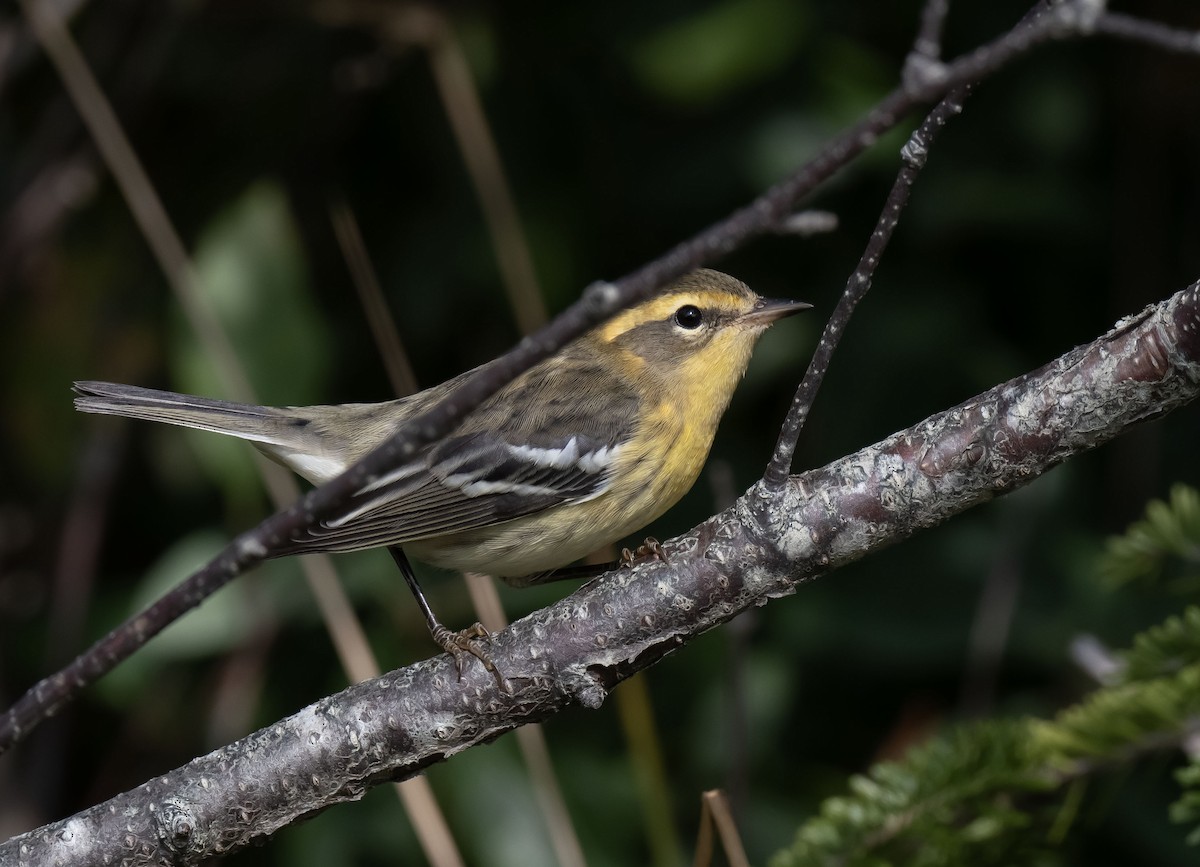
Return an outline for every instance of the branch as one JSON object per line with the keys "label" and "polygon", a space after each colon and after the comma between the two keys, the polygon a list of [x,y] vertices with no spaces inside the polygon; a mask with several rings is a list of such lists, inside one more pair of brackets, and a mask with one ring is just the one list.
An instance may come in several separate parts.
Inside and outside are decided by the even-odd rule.
{"label": "branch", "polygon": [[[947,123],[961,113],[974,85],[967,83],[947,93],[911,135],[901,151],[903,163],[864,251],[823,331],[779,433],[775,449],[763,475],[763,482],[769,489],[782,485],[790,471],[797,442],[837,348],[856,307],[870,289],[873,277],[909,201],[912,189],[927,161],[929,152]],[[915,84],[926,79],[937,80],[944,72],[939,60],[941,33],[948,7],[948,0],[928,0],[923,12],[920,30],[905,65],[904,80]],[[1038,0],[1013,31],[1029,27],[1052,8],[1049,0]]]}
{"label": "branch", "polygon": [[471,666],[458,686],[452,661],[443,655],[349,688],[271,726],[95,807],[0,844],[0,864],[113,863],[134,854],[145,863],[194,864],[211,856],[228,854],[336,803],[359,799],[373,784],[401,778],[528,722],[543,720],[573,704],[595,709],[617,683],[746,609],[794,592],[795,587],[994,497],[1022,486],[1073,455],[1095,448],[1138,422],[1160,416],[1200,396],[1200,287],[1198,283],[1120,323],[1108,334],[1050,363],[823,468],[792,477],[779,490],[756,484],[732,507],[664,546],[669,559],[607,574],[555,605],[534,613],[494,637],[491,653],[508,674],[514,695],[503,695],[487,673]]}
{"label": "branch", "polygon": [[836,349],[856,307],[870,289],[872,278],[909,200],[912,188],[925,164],[930,149],[946,123],[960,112],[971,88],[964,86],[947,95],[924,120],[902,149],[903,165],[885,202],[884,207],[857,266],[851,275],[837,305],[827,321],[780,431],[775,449],[763,476],[763,484],[769,488],[779,487],[787,478],[799,437]]}
{"label": "branch", "polygon": [[[364,485],[411,459],[419,449],[450,432],[467,414],[511,380],[609,316],[683,274],[745,245],[751,238],[778,230],[806,196],[901,122],[915,108],[995,73],[1015,58],[1046,42],[1088,36],[1108,27],[1101,0],[1061,0],[1042,14],[953,62],[924,64],[919,74],[906,74],[901,84],[853,125],[831,139],[811,162],[749,204],[615,283],[593,283],[578,301],[549,324],[467,381],[436,407],[397,429],[392,437],[342,474],[234,539],[224,550],[170,593],[110,632],[59,672],[37,683],[0,717],[0,754],[25,737],[28,732],[129,656],[161,630],[243,572],[257,565],[292,535],[334,515]],[[1121,17],[1125,30],[1137,30],[1136,36],[1172,50],[1200,53],[1197,38],[1167,38],[1182,32]],[[36,14],[41,3],[27,0],[27,9]]]}

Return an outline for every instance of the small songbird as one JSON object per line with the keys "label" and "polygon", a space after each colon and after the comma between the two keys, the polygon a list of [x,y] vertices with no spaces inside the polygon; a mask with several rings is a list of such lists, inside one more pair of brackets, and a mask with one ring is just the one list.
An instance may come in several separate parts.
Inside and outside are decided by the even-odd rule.
{"label": "small songbird", "polygon": [[[364,485],[338,513],[274,549],[270,556],[389,547],[417,598],[436,641],[456,658],[461,673],[465,650],[496,670],[476,640],[488,634],[479,625],[455,634],[438,623],[424,599],[402,550],[439,567],[488,573],[520,586],[535,583],[592,551],[637,531],[666,511],[689,490],[702,469],[719,423],[760,335],[775,321],[810,307],[808,303],[762,299],[740,281],[714,270],[697,270],[651,298],[614,316],[509,383],[471,412],[450,435],[421,449],[413,459]],[[169,423],[236,436],[316,485],[330,481],[388,437],[401,424],[430,408],[473,372],[408,397],[380,403],[277,408],[227,402],[131,386],[90,381],[75,383],[77,410]]]}

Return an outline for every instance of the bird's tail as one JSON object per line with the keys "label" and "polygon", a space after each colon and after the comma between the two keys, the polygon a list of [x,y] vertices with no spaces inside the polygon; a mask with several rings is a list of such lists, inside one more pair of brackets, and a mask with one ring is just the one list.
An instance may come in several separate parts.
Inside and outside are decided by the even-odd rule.
{"label": "bird's tail", "polygon": [[249,441],[265,454],[317,484],[339,474],[347,464],[346,456],[339,444],[330,440],[304,409],[268,407],[200,397],[128,385],[93,381],[74,382],[76,409],[83,412],[121,416],[182,426],[229,435]]}
{"label": "bird's tail", "polygon": [[279,428],[286,426],[287,416],[284,411],[273,408],[205,398],[134,386],[96,381],[82,381],[74,383],[76,409],[83,412],[122,416],[183,426],[230,435],[256,442],[280,444]]}

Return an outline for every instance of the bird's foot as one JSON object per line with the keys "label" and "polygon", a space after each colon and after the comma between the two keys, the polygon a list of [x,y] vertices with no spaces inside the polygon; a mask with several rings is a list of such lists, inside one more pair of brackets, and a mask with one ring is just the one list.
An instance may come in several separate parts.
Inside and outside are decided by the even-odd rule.
{"label": "bird's foot", "polygon": [[665,550],[657,539],[653,537],[647,537],[644,541],[636,550],[632,551],[628,548],[623,548],[618,562],[621,568],[631,568],[638,562],[650,559],[655,559],[665,562],[669,562]]}
{"label": "bird's foot", "polygon": [[502,692],[511,694],[511,690],[506,680],[492,659],[485,644],[491,635],[481,623],[477,622],[468,628],[455,632],[436,622],[431,630],[431,634],[435,642],[444,650],[453,657],[460,682],[469,656],[479,660],[486,670],[492,674]]}

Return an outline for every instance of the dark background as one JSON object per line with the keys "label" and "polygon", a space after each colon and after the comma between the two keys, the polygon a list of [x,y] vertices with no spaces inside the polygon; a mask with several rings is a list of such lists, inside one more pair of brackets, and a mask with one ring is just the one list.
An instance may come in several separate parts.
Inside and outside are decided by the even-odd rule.
{"label": "dark background", "polygon": [[[341,194],[354,211],[420,381],[430,385],[486,360],[518,339],[480,211],[421,48],[386,48],[377,30],[328,24],[328,6],[102,0],[84,4],[72,27],[185,242],[263,401],[282,404],[379,400],[393,396],[329,222],[329,197]],[[1182,604],[1158,589],[1104,587],[1094,568],[1103,544],[1178,480],[1197,484],[1199,412],[1192,406],[1055,471],[1020,492],[835,574],[692,644],[647,674],[680,845],[690,853],[703,789],[730,788],[750,858],[760,864],[850,774],[921,739],[940,725],[982,712],[1049,714],[1092,686],[1067,655],[1071,639],[1088,632],[1117,647]],[[16,695],[270,511],[243,446],[146,424],[109,424],[71,411],[71,380],[106,379],[218,395],[219,383],[60,83],[11,6],[0,22],[0,396],[0,704]],[[817,466],[1043,363],[1200,277],[1200,61],[1108,41],[1046,46],[982,85],[937,146],[864,306],[851,324],[800,444],[797,467]],[[894,85],[915,30],[920,4],[798,0],[726,0],[717,3],[453,4],[443,7],[465,49],[512,187],[549,309],[562,309],[592,280],[620,276],[741,205],[795,167]],[[283,561],[244,579],[167,633],[0,763],[0,838],[76,811],[292,711],[345,684],[296,563]],[[805,298],[817,308],[766,336],[716,440],[708,476],[650,531],[663,539],[689,528],[758,477],[821,324],[857,259],[895,173],[906,126],[833,179],[810,204],[839,214],[840,231],[813,239],[768,237],[717,263],[765,295]],[[591,865],[650,863],[642,802],[613,701],[596,713],[572,710],[546,726],[562,785]],[[472,864],[550,864],[553,858],[511,736],[428,772]],[[1194,864],[1165,808],[1176,793],[1166,760],[1096,784],[1061,853],[1065,864]],[[423,863],[393,794],[385,787],[229,860],[231,864]],[[337,563],[385,667],[431,655],[424,628],[386,553],[342,556]],[[956,4],[946,40],[953,55],[995,35],[1024,13],[1022,3]],[[425,583],[444,622],[464,625],[473,618],[459,579],[433,575]],[[1194,3],[1122,3],[1125,10],[1197,29]],[[503,595],[513,617],[569,592],[562,585]],[[969,638],[981,614],[1002,624],[999,654],[973,650]],[[988,580],[1015,608],[981,603]]]}

